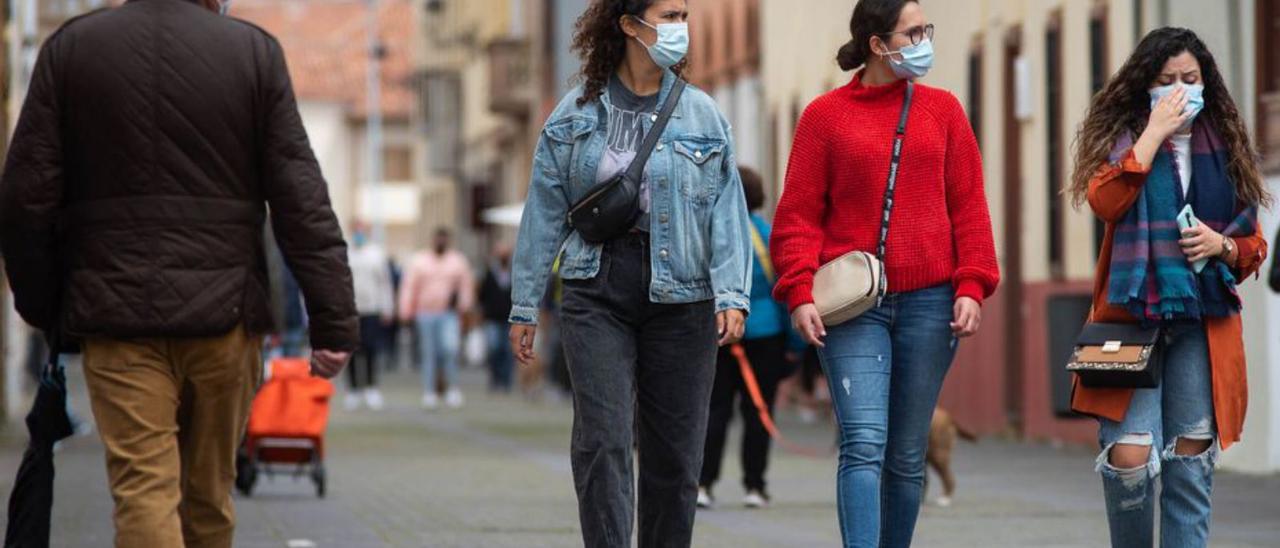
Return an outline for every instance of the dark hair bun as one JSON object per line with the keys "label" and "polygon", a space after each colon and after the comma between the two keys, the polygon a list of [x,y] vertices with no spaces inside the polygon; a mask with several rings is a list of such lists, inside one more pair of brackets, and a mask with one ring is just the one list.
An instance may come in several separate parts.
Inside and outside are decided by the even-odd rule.
{"label": "dark hair bun", "polygon": [[842,71],[849,71],[858,68],[866,63],[868,55],[867,46],[865,43],[861,43],[855,38],[846,43],[839,49],[836,59]]}

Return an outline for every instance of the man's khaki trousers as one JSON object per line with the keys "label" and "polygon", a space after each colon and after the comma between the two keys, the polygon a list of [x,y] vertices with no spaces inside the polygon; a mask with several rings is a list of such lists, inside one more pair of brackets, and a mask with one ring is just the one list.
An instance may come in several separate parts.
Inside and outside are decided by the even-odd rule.
{"label": "man's khaki trousers", "polygon": [[116,546],[121,548],[230,547],[233,541],[234,513],[230,492],[235,478],[235,455],[247,421],[250,404],[261,377],[261,340],[239,327],[225,336],[196,339],[85,340],[84,368],[94,415],[105,447],[109,481],[115,505]]}

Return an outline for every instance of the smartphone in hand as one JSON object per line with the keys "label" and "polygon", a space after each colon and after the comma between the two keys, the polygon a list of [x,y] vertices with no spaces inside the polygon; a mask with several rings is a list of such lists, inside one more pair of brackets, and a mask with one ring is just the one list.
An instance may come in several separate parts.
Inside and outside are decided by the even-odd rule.
{"label": "smartphone in hand", "polygon": [[[1188,203],[1177,216],[1177,221],[1181,232],[1182,231],[1199,225],[1200,223],[1194,214],[1192,206]],[[1208,259],[1202,259],[1193,263],[1194,272],[1198,274],[1208,265]]]}

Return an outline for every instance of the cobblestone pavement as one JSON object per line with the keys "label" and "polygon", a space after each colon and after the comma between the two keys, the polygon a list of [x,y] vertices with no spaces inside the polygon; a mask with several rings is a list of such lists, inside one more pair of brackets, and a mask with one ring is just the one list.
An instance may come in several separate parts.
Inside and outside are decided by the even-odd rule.
{"label": "cobblestone pavement", "polygon": [[[389,375],[384,386],[390,407],[381,413],[341,411],[336,403],[328,439],[329,497],[317,500],[310,482],[285,476],[260,482],[253,498],[238,500],[237,547],[330,547],[353,548],[395,546],[468,547],[580,546],[567,449],[571,410],[565,402],[530,402],[519,396],[498,397],[485,394],[480,372],[463,372],[469,401],[463,410],[429,413],[419,410],[417,377],[405,371]],[[954,460],[961,487],[951,508],[925,507],[918,528],[916,546],[1007,546],[1012,547],[1105,546],[1106,532],[1099,481],[1092,470],[1093,452],[987,440],[977,444],[960,444]],[[834,457],[814,459],[775,452],[769,476],[774,502],[766,511],[742,509],[736,450],[729,450],[718,495],[720,508],[698,514],[695,547],[836,546],[839,540],[834,504]],[[59,453],[54,545],[72,547],[110,546],[110,504],[99,443],[91,436],[70,440]],[[1280,546],[1280,478],[1220,473],[1216,479],[1214,546]],[[16,422],[0,433],[0,492],[8,492],[26,434]],[[790,438],[814,447],[831,446],[830,425],[803,425],[788,413],[779,418]],[[78,371],[71,370],[72,383],[80,386]],[[76,407],[86,409],[81,388]]]}

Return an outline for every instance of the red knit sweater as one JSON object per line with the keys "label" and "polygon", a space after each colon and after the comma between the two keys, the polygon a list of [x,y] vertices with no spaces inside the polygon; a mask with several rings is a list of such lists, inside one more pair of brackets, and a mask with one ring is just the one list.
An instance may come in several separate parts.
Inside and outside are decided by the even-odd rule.
{"label": "red knit sweater", "polygon": [[[771,254],[778,276],[774,296],[792,309],[812,301],[813,276],[819,266],[853,250],[875,253],[894,136],[905,92],[906,80],[882,86],[863,86],[859,71],[849,84],[825,94],[809,104],[799,121],[771,239]],[[886,251],[886,268],[890,292],[906,292],[951,282],[957,297],[966,296],[981,302],[996,289],[999,275],[977,141],[957,99],[947,91],[917,84],[907,126]]]}

